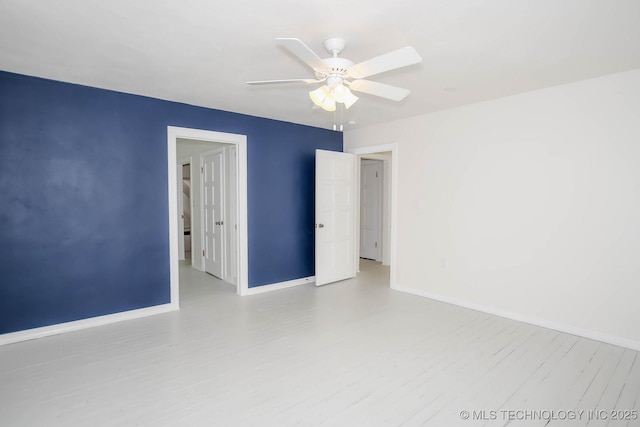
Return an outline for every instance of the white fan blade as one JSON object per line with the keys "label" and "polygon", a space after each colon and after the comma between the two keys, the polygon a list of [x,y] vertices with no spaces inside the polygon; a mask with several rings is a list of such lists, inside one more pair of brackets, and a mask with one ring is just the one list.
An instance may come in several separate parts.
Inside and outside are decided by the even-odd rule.
{"label": "white fan blade", "polygon": [[401,101],[411,92],[407,89],[367,80],[355,80],[349,83],[349,88],[355,91],[361,92],[381,97],[395,101]]}
{"label": "white fan blade", "polygon": [[328,68],[322,59],[305,44],[300,40],[296,38],[276,38],[277,42],[282,46],[286,48],[314,70],[320,70]]}
{"label": "white fan blade", "polygon": [[280,80],[273,80],[253,81],[249,81],[245,84],[254,85],[260,85],[275,84],[298,83],[308,83],[306,84],[315,83],[319,83],[325,80],[319,79],[321,80],[315,79],[282,79]]}
{"label": "white fan blade", "polygon": [[422,62],[422,59],[414,48],[409,46],[390,52],[354,65],[349,68],[347,72],[350,77],[355,78],[363,78],[388,71]]}

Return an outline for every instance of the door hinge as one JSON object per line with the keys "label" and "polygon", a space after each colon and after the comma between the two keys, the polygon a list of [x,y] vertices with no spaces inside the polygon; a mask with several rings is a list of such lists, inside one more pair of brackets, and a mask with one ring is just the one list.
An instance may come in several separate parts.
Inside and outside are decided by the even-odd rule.
{"label": "door hinge", "polygon": [[205,250],[202,251],[202,256],[205,256]]}
{"label": "door hinge", "polygon": [[201,172],[203,175],[204,171],[204,166],[202,166],[201,168]]}
{"label": "door hinge", "polygon": [[376,170],[376,178],[378,178],[378,173]]}
{"label": "door hinge", "polygon": [[378,246],[378,242],[375,242],[375,248],[379,247]]}

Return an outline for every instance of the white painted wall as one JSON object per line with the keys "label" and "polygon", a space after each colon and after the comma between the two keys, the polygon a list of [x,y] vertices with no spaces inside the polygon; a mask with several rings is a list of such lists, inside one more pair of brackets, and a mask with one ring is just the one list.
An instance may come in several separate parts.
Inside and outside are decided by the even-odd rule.
{"label": "white painted wall", "polygon": [[640,69],[374,126],[345,132],[345,150],[362,146],[398,143],[397,248],[397,284],[421,294],[578,332],[635,347],[640,346],[640,259]]}

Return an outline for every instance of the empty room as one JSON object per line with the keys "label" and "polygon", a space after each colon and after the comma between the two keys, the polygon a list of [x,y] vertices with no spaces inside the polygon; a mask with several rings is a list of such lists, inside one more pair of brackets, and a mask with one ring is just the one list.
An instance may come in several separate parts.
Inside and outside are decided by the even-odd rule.
{"label": "empty room", "polygon": [[426,0],[313,3],[290,0],[251,2],[172,1],[0,0],[0,426],[640,426],[640,0]]}

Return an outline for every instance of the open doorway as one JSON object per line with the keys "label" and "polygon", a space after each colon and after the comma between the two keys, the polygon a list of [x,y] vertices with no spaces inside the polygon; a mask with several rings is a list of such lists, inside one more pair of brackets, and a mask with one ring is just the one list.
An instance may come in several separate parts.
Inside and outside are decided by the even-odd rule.
{"label": "open doorway", "polygon": [[392,288],[396,286],[395,251],[396,192],[397,162],[397,144],[386,144],[377,146],[361,147],[348,150],[349,153],[357,155],[357,198],[356,231],[357,235],[356,256],[357,265],[363,267],[389,266],[389,284]]}
{"label": "open doorway", "polygon": [[[169,220],[170,242],[171,304],[178,305],[179,298],[179,259],[186,259],[187,247],[191,249],[191,267],[205,272],[205,260],[208,250],[203,231],[216,226],[222,237],[218,252],[224,254],[220,261],[226,262],[221,269],[220,279],[235,285],[238,294],[245,295],[248,289],[247,230],[247,203],[246,178],[247,174],[246,151],[246,136],[242,135],[184,128],[168,127]],[[205,197],[203,186],[207,157],[212,152],[219,152],[220,156],[218,175],[224,188],[220,187],[215,191],[225,193],[224,206],[219,217],[210,223],[203,213]],[[188,228],[185,218],[184,190],[185,165],[189,168],[189,217]],[[189,235],[188,244],[184,233],[188,231]]]}
{"label": "open doorway", "polygon": [[391,153],[386,153],[362,154],[359,159],[360,163],[360,240],[359,248],[360,258],[376,261],[388,266],[389,262],[390,240],[389,220],[390,214],[390,171]]}
{"label": "open doorway", "polygon": [[237,244],[236,246],[237,220],[236,155],[236,147],[232,144],[181,138],[177,139],[178,176],[182,167],[182,178],[178,185],[179,198],[178,211],[179,260],[187,259],[186,255],[191,255],[188,259],[191,266],[200,271],[204,271],[232,285],[236,286],[237,270]]}

